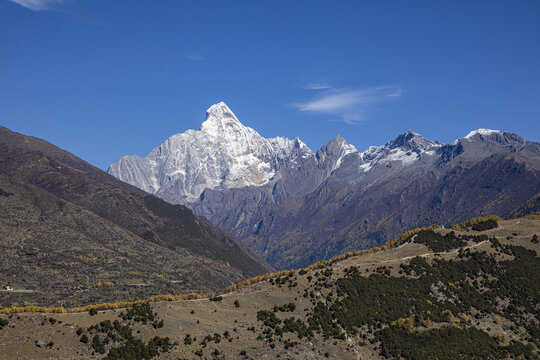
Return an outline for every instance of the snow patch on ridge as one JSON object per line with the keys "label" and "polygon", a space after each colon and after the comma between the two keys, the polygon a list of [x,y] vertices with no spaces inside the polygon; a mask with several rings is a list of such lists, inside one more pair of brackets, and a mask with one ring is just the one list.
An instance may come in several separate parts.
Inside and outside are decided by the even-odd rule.
{"label": "snow patch on ridge", "polygon": [[464,138],[469,139],[478,134],[481,135],[485,135],[483,136],[490,135],[496,133],[501,133],[501,131],[497,130],[487,129],[483,128],[479,128],[479,129],[472,131]]}
{"label": "snow patch on ridge", "polygon": [[409,151],[405,151],[401,149],[394,149],[388,154],[387,159],[390,161],[401,161],[402,165],[405,166],[409,165],[418,160],[419,156],[417,153]]}
{"label": "snow patch on ridge", "polygon": [[483,128],[479,128],[468,133],[465,137],[454,140],[451,144],[451,145],[455,145],[459,143],[460,140],[464,140],[471,141],[477,135],[484,136],[488,136],[494,134],[502,134],[502,132],[498,130],[495,130]]}
{"label": "snow patch on ridge", "polygon": [[341,152],[332,169],[332,172],[340,167],[342,163],[344,158],[348,155],[354,153],[359,153],[355,146],[352,145],[345,142],[342,146],[342,148]]}

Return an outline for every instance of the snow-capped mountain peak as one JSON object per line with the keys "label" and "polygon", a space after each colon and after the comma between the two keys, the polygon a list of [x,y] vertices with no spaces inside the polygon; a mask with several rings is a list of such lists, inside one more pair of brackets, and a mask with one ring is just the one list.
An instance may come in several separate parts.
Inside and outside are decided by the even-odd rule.
{"label": "snow-capped mountain peak", "polygon": [[371,146],[365,151],[359,154],[363,162],[359,167],[364,172],[371,170],[376,164],[387,164],[391,162],[399,162],[403,168],[412,164],[424,157],[430,157],[436,155],[436,149],[444,145],[436,141],[429,140],[411,129],[388,142],[383,146]]}
{"label": "snow-capped mountain peak", "polygon": [[412,150],[426,150],[434,146],[439,146],[442,144],[430,140],[417,133],[410,129],[405,133],[398,136],[394,139],[387,143],[385,146],[390,149],[401,148],[406,148]]}
{"label": "snow-capped mountain peak", "polygon": [[268,183],[285,162],[299,155],[308,156],[311,151],[298,139],[292,140],[282,137],[266,139],[252,129],[243,125],[225,103],[221,102],[210,107],[206,113],[206,119],[198,131],[190,130],[172,136],[143,159],[137,156],[126,156],[110,166],[109,173],[124,181],[176,203],[188,203],[196,200],[205,189],[224,189],[263,185]]}
{"label": "snow-capped mountain peak", "polygon": [[207,118],[212,115],[220,117],[228,116],[232,116],[233,117],[238,121],[238,120],[234,114],[226,104],[222,101],[220,102],[215,104],[209,107],[206,112],[206,116]]}
{"label": "snow-capped mountain peak", "polygon": [[349,144],[345,138],[338,134],[331,140],[329,142],[326,146],[329,152],[330,151],[335,153],[339,153],[345,155],[349,153],[356,152],[358,151],[354,145]]}
{"label": "snow-capped mountain peak", "polygon": [[344,158],[350,154],[354,153],[358,154],[359,153],[355,146],[348,143],[345,138],[338,134],[317,152],[317,156],[319,164],[319,167],[324,168],[330,169],[330,172],[335,170],[340,167],[342,163]]}
{"label": "snow-capped mountain peak", "polygon": [[206,112],[206,118],[199,129],[211,136],[222,136],[229,132],[243,132],[253,130],[246,127],[240,122],[236,116],[224,102],[220,102],[210,107]]}

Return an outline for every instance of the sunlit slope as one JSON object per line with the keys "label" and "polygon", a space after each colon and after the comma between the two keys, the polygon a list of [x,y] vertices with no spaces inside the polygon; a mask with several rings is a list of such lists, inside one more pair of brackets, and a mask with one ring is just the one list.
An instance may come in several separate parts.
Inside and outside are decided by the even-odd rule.
{"label": "sunlit slope", "polygon": [[[155,355],[164,359],[233,358],[332,359],[429,358],[447,359],[464,358],[536,358],[538,342],[538,322],[540,250],[536,234],[540,233],[540,220],[517,219],[497,222],[477,223],[460,231],[447,229],[421,231],[399,246],[348,258],[307,271],[292,271],[210,299],[149,303],[151,311],[140,307],[100,312],[92,317],[89,313],[71,314],[40,314],[24,313],[13,315],[0,334],[3,353],[38,358],[75,356],[79,353],[81,358],[102,358],[109,352],[109,358],[124,356],[139,343],[141,351],[155,351]],[[35,340],[53,341],[55,346],[38,348]],[[130,327],[132,336],[122,337],[126,326]],[[125,315],[133,311],[142,313],[137,318]],[[79,341],[84,335],[90,340],[87,344]],[[99,344],[94,346],[93,339],[99,335]],[[108,342],[100,355],[103,342]],[[49,317],[57,321],[52,325]]]}

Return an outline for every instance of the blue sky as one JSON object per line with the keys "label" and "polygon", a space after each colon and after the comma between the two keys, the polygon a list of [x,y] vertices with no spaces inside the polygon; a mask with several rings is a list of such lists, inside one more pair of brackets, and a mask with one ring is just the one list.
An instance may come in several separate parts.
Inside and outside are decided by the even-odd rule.
{"label": "blue sky", "polygon": [[279,136],[299,137],[315,151],[339,133],[361,151],[371,145],[380,145],[411,128],[431,139],[450,142],[476,128],[484,127],[515,132],[532,141],[540,141],[540,1],[262,1],[0,0],[0,124],[16,131],[46,139],[103,169],[126,154],[145,155],[171,135],[191,128],[198,129],[209,106],[224,100],[242,122],[267,137]]}

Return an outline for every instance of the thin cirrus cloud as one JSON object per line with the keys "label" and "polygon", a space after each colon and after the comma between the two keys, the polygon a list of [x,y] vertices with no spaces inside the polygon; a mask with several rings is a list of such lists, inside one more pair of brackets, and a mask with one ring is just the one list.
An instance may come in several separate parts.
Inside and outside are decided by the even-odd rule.
{"label": "thin cirrus cloud", "polygon": [[194,52],[190,52],[183,55],[184,58],[188,60],[197,61],[202,61],[204,60],[204,56],[203,56],[199,53]]}
{"label": "thin cirrus cloud", "polygon": [[9,0],[12,2],[17,4],[34,11],[42,11],[47,10],[53,6],[53,5],[58,4],[64,3],[69,0]]}
{"label": "thin cirrus cloud", "polygon": [[343,121],[350,124],[357,124],[367,120],[370,112],[387,102],[398,99],[402,96],[402,92],[400,88],[388,86],[381,86],[362,89],[335,89],[328,87],[322,87],[318,88],[314,87],[307,89],[316,90],[320,90],[319,94],[314,98],[306,102],[294,104],[297,109],[304,112],[326,114],[339,117]]}
{"label": "thin cirrus cloud", "polygon": [[330,89],[331,87],[331,86],[325,83],[308,83],[307,85],[303,86],[303,89],[310,90],[321,90]]}

